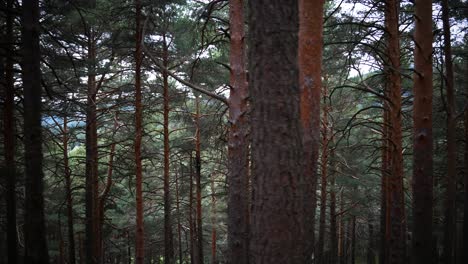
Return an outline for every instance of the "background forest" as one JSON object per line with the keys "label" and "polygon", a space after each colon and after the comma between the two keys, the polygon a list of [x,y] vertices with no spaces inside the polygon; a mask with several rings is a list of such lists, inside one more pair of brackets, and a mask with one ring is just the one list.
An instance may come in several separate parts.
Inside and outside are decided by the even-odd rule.
{"label": "background forest", "polygon": [[[468,127],[468,49],[467,45],[468,7],[467,1],[331,0],[326,1],[232,0],[0,0],[1,153],[0,204],[0,263],[315,263],[319,264],[468,263]],[[289,86],[288,73],[297,81]]]}

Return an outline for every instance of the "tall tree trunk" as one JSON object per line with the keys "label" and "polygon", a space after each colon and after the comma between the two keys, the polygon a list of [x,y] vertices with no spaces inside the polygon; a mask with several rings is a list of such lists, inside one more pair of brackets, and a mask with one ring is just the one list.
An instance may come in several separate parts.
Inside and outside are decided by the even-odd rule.
{"label": "tall tree trunk", "polygon": [[197,264],[204,264],[203,247],[203,237],[202,214],[202,196],[201,191],[202,193],[201,186],[201,147],[200,128],[201,130],[200,123],[200,104],[199,100],[200,100],[199,96],[196,96],[196,111],[195,120],[196,130],[195,141],[196,139],[195,146],[195,152],[196,186],[196,199],[197,205],[196,210],[197,242]]}
{"label": "tall tree trunk", "polygon": [[327,191],[327,180],[328,174],[329,138],[328,129],[329,131],[328,114],[329,114],[328,107],[327,99],[328,94],[326,85],[323,88],[323,107],[322,130],[322,144],[321,167],[321,183],[320,204],[319,227],[318,240],[316,252],[317,259],[317,263],[321,264],[325,263],[324,255],[324,251],[326,222],[326,213]]}
{"label": "tall tree trunk", "polygon": [[190,262],[191,264],[196,263],[195,256],[195,248],[194,246],[196,243],[194,235],[194,225],[193,214],[194,210],[193,205],[193,196],[194,198],[193,189],[193,157],[191,153],[190,158],[190,162],[189,166],[190,174],[189,197],[189,212],[188,216],[189,224],[190,244]]}
{"label": "tall tree trunk", "polygon": [[143,264],[144,260],[144,238],[143,205],[142,176],[142,168],[141,145],[143,133],[142,101],[141,82],[141,72],[142,56],[141,43],[143,40],[142,36],[141,17],[141,5],[140,0],[135,0],[136,12],[136,31],[135,64],[135,127],[136,131],[134,146],[136,169],[136,227],[135,252],[136,264]]}
{"label": "tall tree trunk", "polygon": [[211,176],[211,196],[212,200],[211,221],[212,228],[211,253],[211,262],[212,264],[216,264],[217,262],[217,254],[216,256],[217,248],[217,243],[216,220],[216,199],[215,186],[215,182],[214,173],[212,173]]}
{"label": "tall tree trunk", "polygon": [[432,34],[427,34],[432,31],[432,6],[431,1],[415,0],[415,15],[416,19],[414,36],[415,46],[414,56],[415,60],[413,120],[414,125],[413,152],[413,225],[412,255],[414,264],[432,263],[433,255],[432,217],[433,207],[433,148],[432,125],[432,42]]}
{"label": "tall tree trunk", "polygon": [[87,28],[88,48],[88,68],[86,122],[86,190],[85,199],[86,207],[85,211],[86,219],[86,239],[85,243],[86,247],[86,263],[99,263],[100,261],[99,251],[100,231],[98,227],[99,218],[98,211],[98,187],[99,183],[98,178],[98,158],[97,135],[97,125],[96,102],[97,96],[96,75],[95,71],[96,63],[96,52],[94,32],[92,28]]}
{"label": "tall tree trunk", "polygon": [[[181,229],[181,225],[180,204],[179,189],[179,185],[178,180],[179,176],[180,175],[176,174],[175,181],[176,187],[175,185],[176,191],[176,203],[177,223],[177,227],[178,241],[178,245],[179,263],[181,264],[183,263],[183,259],[182,242]],[[181,167],[181,175],[183,175],[182,166]]]}
{"label": "tall tree trunk", "polygon": [[[468,108],[465,108],[464,117],[464,137],[465,141],[464,158],[465,169],[464,174],[464,208],[463,229],[463,240],[462,259],[461,263],[468,263]],[[465,102],[468,101],[468,91],[465,94]],[[467,65],[466,69],[468,70],[468,59],[467,61]],[[464,86],[467,86],[466,82]],[[468,88],[464,88],[466,89],[468,90]]]}
{"label": "tall tree trunk", "polygon": [[456,121],[455,102],[453,68],[452,58],[451,39],[449,16],[449,11],[448,0],[442,0],[442,16],[444,36],[445,73],[447,104],[447,180],[445,194],[445,210],[444,233],[444,242],[442,259],[445,264],[450,264],[455,263],[455,258],[454,258],[456,246],[456,209],[455,205],[456,193]]}
{"label": "tall tree trunk", "polygon": [[[14,100],[14,95],[15,91],[14,84],[14,72],[13,74],[14,61],[13,57],[14,51],[14,41],[15,43],[13,28],[14,17],[12,12],[6,12],[6,32],[5,37],[6,41],[5,58],[5,83],[4,81],[5,89],[4,114],[3,118],[4,122],[4,154],[6,170],[6,193],[7,235],[7,247],[8,263],[16,264],[18,261],[18,247],[16,215],[16,171],[15,152],[16,144],[15,135]],[[6,0],[6,6],[7,10],[12,10],[14,0]],[[3,68],[4,62],[3,58],[0,62]],[[3,76],[3,71],[1,73]]]}
{"label": "tall tree trunk", "polygon": [[299,98],[299,80],[297,58],[298,6],[295,0],[258,0],[249,2],[250,48],[249,52],[251,80],[250,87],[252,102],[252,164],[252,206],[251,219],[250,262],[258,264],[267,263],[307,263],[311,256],[305,249],[306,242],[311,242],[305,234],[304,221],[304,206],[305,194],[303,188],[305,181],[303,169]]}
{"label": "tall tree trunk", "polygon": [[385,23],[387,35],[387,50],[388,62],[387,73],[388,75],[390,108],[389,115],[390,128],[389,157],[391,161],[390,173],[388,177],[387,194],[387,209],[386,248],[388,251],[388,264],[406,263],[406,225],[403,182],[403,170],[401,112],[401,86],[400,63],[399,24],[398,16],[399,12],[399,0],[387,0],[385,10]]}
{"label": "tall tree trunk", "polygon": [[342,188],[340,195],[340,212],[338,241],[338,253],[339,263],[341,264],[345,264],[345,233],[344,209],[344,191]]}
{"label": "tall tree trunk", "polygon": [[[172,229],[171,210],[170,176],[170,156],[169,133],[169,114],[170,108],[169,104],[170,100],[169,95],[169,88],[168,77],[167,71],[163,71],[163,93],[164,107],[163,114],[164,118],[163,123],[164,147],[164,227],[165,233],[164,237],[165,245],[165,263],[170,264],[174,263],[175,259],[174,258],[173,235]],[[163,35],[163,64],[164,68],[168,69],[168,49],[166,39],[166,32]]]}
{"label": "tall tree trunk", "polygon": [[40,60],[40,46],[39,42],[40,30],[39,18],[40,16],[38,0],[31,0],[29,1],[23,1],[22,10],[22,74],[24,93],[24,131],[25,165],[25,197],[24,242],[25,254],[24,259],[25,263],[49,263],[49,258],[46,237],[46,231],[44,211],[44,202],[43,191],[44,187],[43,180],[44,175],[42,168],[43,159],[42,154],[42,135],[41,116],[42,96]]}
{"label": "tall tree trunk", "polygon": [[73,264],[75,263],[75,246],[74,231],[73,208],[72,186],[71,175],[71,170],[69,166],[68,147],[69,136],[68,135],[68,119],[66,115],[63,118],[63,155],[65,175],[66,200],[67,208],[67,218],[68,240],[68,263]]}
{"label": "tall tree trunk", "polygon": [[[304,211],[305,243],[305,253],[309,262],[314,253],[315,235],[315,219],[317,176],[317,169],[318,155],[320,144],[320,96],[322,83],[321,77],[323,35],[323,16],[324,0],[315,1],[299,0],[299,42],[298,53],[299,75],[300,97],[300,116],[302,128],[303,162],[302,160],[304,179],[304,203],[303,207]],[[284,8],[279,7],[280,10]]]}
{"label": "tall tree trunk", "polygon": [[249,248],[249,178],[249,153],[248,130],[247,97],[248,99],[248,86],[246,73],[244,43],[245,36],[244,31],[244,17],[243,0],[229,0],[230,13],[230,83],[231,87],[229,101],[229,118],[230,126],[229,130],[228,155],[228,175],[227,179],[229,188],[228,195],[228,255],[227,259],[228,263],[244,264],[248,264]]}
{"label": "tall tree trunk", "polygon": [[[331,173],[330,186],[330,259],[329,263],[332,264],[338,263],[338,237],[337,233],[338,229],[337,222],[336,199],[336,184],[335,186],[336,178],[336,173]],[[334,158],[333,157],[333,151],[331,159],[333,163]]]}
{"label": "tall tree trunk", "polygon": [[351,225],[351,264],[355,264],[356,262],[356,224],[356,216],[354,215],[352,216]]}

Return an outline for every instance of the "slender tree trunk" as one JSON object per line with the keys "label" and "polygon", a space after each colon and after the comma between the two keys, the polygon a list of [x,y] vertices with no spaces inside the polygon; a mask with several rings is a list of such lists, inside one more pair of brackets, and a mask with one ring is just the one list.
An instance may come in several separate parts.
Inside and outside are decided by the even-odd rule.
{"label": "slender tree trunk", "polygon": [[414,264],[432,263],[433,255],[432,217],[433,207],[433,150],[432,127],[432,45],[432,34],[427,34],[432,31],[432,5],[430,1],[415,0],[415,14],[416,20],[414,37],[415,45],[414,103],[413,110],[414,135],[413,142],[413,240],[412,255]]}
{"label": "slender tree trunk", "polygon": [[456,126],[455,97],[453,83],[454,82],[452,57],[451,40],[448,0],[442,0],[442,16],[444,35],[445,74],[446,91],[447,101],[447,184],[445,192],[445,212],[444,231],[443,262],[446,264],[450,264],[455,263],[456,233],[456,209],[455,205],[456,193]]}
{"label": "slender tree trunk", "polygon": [[196,130],[195,141],[196,139],[195,146],[195,155],[196,189],[196,199],[197,205],[196,209],[197,240],[197,264],[204,264],[203,247],[203,237],[202,214],[202,196],[201,191],[202,193],[201,186],[201,149],[200,128],[201,130],[200,123],[200,107],[199,96],[196,96],[196,109],[195,120]]}
{"label": "slender tree trunk", "polygon": [[[14,93],[15,93],[13,68],[14,64],[13,56],[14,52],[14,38],[13,27],[14,17],[12,12],[6,12],[6,33],[5,37],[6,41],[5,58],[5,87],[5,96],[3,116],[4,124],[4,154],[6,170],[6,197],[7,243],[7,247],[8,263],[15,264],[18,262],[18,245],[17,232],[16,209],[16,171],[15,152],[16,144],[15,135],[14,100]],[[14,0],[6,0],[6,8],[9,10],[13,9]],[[4,61],[2,57],[1,63],[3,68]],[[3,76],[3,69],[1,73]]]}
{"label": "slender tree trunk", "polygon": [[[314,253],[315,235],[315,219],[317,176],[317,162],[320,143],[320,97],[322,82],[321,77],[323,35],[323,14],[324,0],[315,1],[299,0],[299,45],[298,53],[299,75],[300,97],[300,114],[302,129],[303,160],[304,186],[304,203],[303,207],[304,211],[305,245],[305,252],[308,262]],[[280,10],[284,8],[279,7]]]}
{"label": "slender tree trunk", "polygon": [[326,213],[327,191],[328,163],[329,149],[328,151],[329,143],[329,137],[328,132],[329,128],[328,117],[328,108],[327,99],[328,93],[325,85],[323,88],[324,93],[323,96],[323,107],[322,130],[322,144],[321,167],[321,183],[320,204],[319,227],[318,240],[316,252],[317,254],[317,263],[321,264],[325,263],[324,255],[324,251],[326,222]]}
{"label": "slender tree trunk", "polygon": [[[336,179],[336,175],[335,173],[331,173],[330,186],[330,246],[330,264],[336,264],[338,260],[338,237],[337,233],[338,229],[337,223],[336,200],[336,187],[335,183]],[[334,158],[333,157],[333,151],[331,159],[333,163]]]}
{"label": "slender tree trunk", "polygon": [[344,209],[344,191],[342,188],[340,195],[340,214],[339,225],[338,246],[338,251],[339,263],[341,264],[345,264],[345,232]]}
{"label": "slender tree trunk", "polygon": [[71,175],[71,170],[69,166],[68,147],[69,136],[68,135],[68,119],[66,115],[63,118],[63,155],[65,175],[66,200],[67,208],[67,218],[68,240],[68,263],[73,264],[75,263],[75,246],[74,231],[73,208],[72,186]]}
{"label": "slender tree trunk", "polygon": [[211,220],[212,230],[211,239],[212,237],[211,244],[211,262],[212,264],[216,264],[217,262],[217,254],[216,256],[217,248],[217,238],[216,225],[217,221],[216,216],[216,203],[215,184],[214,173],[212,173],[211,176],[211,195],[212,201]]}
{"label": "slender tree trunk", "polygon": [[193,158],[191,153],[190,158],[190,162],[189,167],[190,171],[190,175],[189,196],[189,212],[188,216],[189,224],[190,244],[190,262],[191,264],[196,263],[195,256],[195,251],[194,244],[196,244],[195,238],[194,235],[194,230],[193,211],[194,213],[193,204],[193,196],[194,198],[193,189]]}
{"label": "slender tree trunk", "polygon": [[141,72],[142,56],[141,43],[143,40],[142,36],[141,17],[141,4],[139,0],[135,0],[136,12],[136,30],[135,65],[135,126],[136,132],[134,146],[136,169],[136,227],[135,252],[136,264],[144,264],[144,238],[143,205],[142,176],[142,168],[141,145],[143,133],[142,116],[142,103],[141,80]]}
{"label": "slender tree trunk", "polygon": [[386,247],[388,251],[388,264],[406,263],[406,224],[404,198],[403,181],[402,131],[401,124],[401,86],[400,63],[399,24],[398,16],[399,12],[399,0],[386,0],[385,21],[387,36],[388,75],[390,108],[389,115],[390,128],[389,156],[392,160],[388,180],[387,191],[387,210]]}
{"label": "slender tree trunk", "polygon": [[[170,176],[170,159],[169,132],[169,115],[170,107],[168,75],[166,71],[163,71],[163,90],[164,108],[163,113],[164,119],[163,123],[164,145],[164,226],[165,234],[164,238],[165,244],[165,263],[170,264],[174,263],[175,259],[174,258],[173,235],[172,229],[171,210]],[[166,39],[166,35],[164,32],[163,37],[163,65],[167,70],[168,66],[168,49]]]}
{"label": "slender tree trunk", "polygon": [[302,162],[303,155],[301,138],[299,78],[297,61],[298,25],[298,10],[297,1],[289,0],[258,0],[249,2],[250,17],[250,48],[249,52],[251,80],[250,87],[252,102],[252,164],[252,203],[250,253],[250,263],[260,264],[265,263],[308,263],[312,255],[306,249],[310,241],[305,231],[304,200],[309,198],[310,192],[306,198],[304,191],[305,180]]}
{"label": "slender tree trunk", "polygon": [[[183,262],[182,241],[181,233],[181,229],[180,210],[179,184],[178,181],[179,176],[177,173],[175,178],[176,190],[176,203],[177,223],[177,227],[178,241],[178,245],[179,263],[182,264]],[[181,173],[183,176],[183,172],[181,168]]]}
{"label": "slender tree trunk", "polygon": [[229,120],[230,124],[228,148],[228,175],[227,179],[229,188],[228,195],[228,255],[227,259],[228,263],[244,264],[248,264],[249,248],[249,195],[248,191],[249,177],[249,159],[248,124],[247,104],[248,94],[248,86],[246,73],[244,43],[245,36],[244,31],[244,17],[243,0],[229,0],[230,14],[230,82],[231,87],[229,101]]}
{"label": "slender tree trunk", "polygon": [[24,259],[25,263],[49,263],[49,258],[46,237],[46,230],[44,213],[43,180],[44,176],[42,168],[43,159],[42,154],[42,133],[41,118],[42,96],[40,60],[40,46],[39,42],[40,30],[39,18],[40,16],[38,0],[31,0],[22,2],[22,50],[23,54],[22,61],[22,74],[24,93],[24,136],[25,160],[29,162],[25,162],[25,197],[24,242],[25,254]]}

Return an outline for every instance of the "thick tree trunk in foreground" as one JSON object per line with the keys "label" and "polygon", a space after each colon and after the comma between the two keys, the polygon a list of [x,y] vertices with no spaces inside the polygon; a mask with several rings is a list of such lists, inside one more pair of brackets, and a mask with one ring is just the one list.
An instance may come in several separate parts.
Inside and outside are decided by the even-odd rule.
{"label": "thick tree trunk in foreground", "polygon": [[399,0],[387,0],[385,10],[385,23],[387,35],[387,47],[388,65],[387,69],[388,89],[388,94],[390,102],[389,117],[389,134],[388,154],[391,161],[387,183],[386,203],[386,219],[385,242],[385,247],[387,251],[386,262],[384,262],[389,264],[406,263],[406,224],[403,183],[403,164],[402,147],[401,94],[400,55],[399,32],[398,26]]}
{"label": "thick tree trunk in foreground", "polygon": [[142,103],[141,80],[141,73],[142,55],[141,44],[142,38],[141,15],[141,4],[139,0],[135,0],[136,12],[136,31],[135,70],[135,127],[136,131],[134,146],[136,169],[136,188],[135,192],[136,198],[136,228],[135,251],[136,264],[143,264],[144,260],[144,232],[143,211],[142,176],[142,168],[141,145],[143,133],[142,116]]}
{"label": "thick tree trunk in foreground", "polygon": [[86,121],[86,195],[85,193],[86,207],[85,211],[86,217],[86,228],[85,226],[86,238],[85,244],[86,250],[86,263],[100,263],[100,258],[99,251],[100,231],[98,227],[99,218],[98,211],[98,158],[97,135],[97,121],[96,104],[97,92],[95,66],[96,64],[96,52],[94,30],[89,28],[87,29],[88,45],[88,73],[87,96]]}
{"label": "thick tree trunk in foreground", "polygon": [[[323,12],[324,0],[315,1],[299,0],[299,47],[298,51],[299,73],[300,97],[300,114],[302,129],[303,160],[304,188],[304,200],[303,209],[305,229],[305,253],[309,262],[313,254],[315,241],[315,216],[316,200],[318,151],[320,146],[320,96],[322,83],[321,78],[323,30]],[[284,9],[279,6],[279,10]]]}
{"label": "thick tree trunk in foreground", "polygon": [[[11,11],[6,13],[6,32],[5,37],[6,41],[5,58],[6,56],[4,72],[5,71],[4,79],[5,90],[5,96],[3,116],[4,124],[4,154],[6,170],[6,210],[7,232],[7,249],[8,263],[16,264],[18,261],[18,246],[16,212],[16,171],[15,152],[16,144],[15,135],[14,100],[14,75],[13,71],[14,63],[13,57],[14,51],[14,47],[13,43],[15,42],[13,28],[14,17]],[[8,10],[13,9],[13,0],[9,0],[5,2]],[[0,62],[3,68],[4,59],[2,58]],[[3,76],[3,69],[1,73]]]}
{"label": "thick tree trunk in foreground", "polygon": [[413,141],[413,183],[413,243],[412,252],[413,264],[432,263],[433,259],[432,215],[433,209],[433,181],[432,177],[433,173],[433,150],[432,127],[432,45],[432,34],[427,33],[432,31],[432,6],[431,1],[415,0],[415,12],[416,20],[414,37],[415,45],[414,104],[413,109],[414,134]]}
{"label": "thick tree trunk in foreground", "polygon": [[229,188],[228,195],[228,254],[227,261],[230,263],[243,264],[248,264],[249,248],[249,189],[248,185],[249,181],[249,153],[247,103],[248,93],[248,86],[245,66],[244,41],[245,37],[244,32],[243,0],[229,0],[230,14],[230,82],[231,87],[229,101],[229,120],[230,124],[228,144],[228,175],[227,179]]}
{"label": "thick tree trunk in foreground", "polygon": [[22,63],[24,95],[24,134],[25,160],[29,162],[25,162],[25,207],[24,230],[25,263],[38,264],[44,264],[49,263],[49,258],[46,237],[46,230],[44,212],[44,205],[43,188],[44,190],[42,163],[43,163],[42,152],[41,99],[41,90],[40,48],[39,41],[40,30],[39,17],[39,0],[31,0],[29,1],[23,1],[22,10]]}
{"label": "thick tree trunk in foreground", "polygon": [[455,263],[456,239],[456,186],[456,121],[454,85],[453,66],[452,59],[451,38],[449,16],[449,11],[448,0],[442,0],[442,16],[444,36],[445,73],[447,104],[447,172],[445,196],[445,211],[443,253],[442,259],[445,264]]}
{"label": "thick tree trunk in foreground", "polygon": [[302,165],[302,149],[299,104],[299,81],[297,58],[298,6],[295,0],[258,0],[249,2],[250,16],[250,66],[251,80],[250,87],[252,102],[252,189],[251,236],[250,245],[250,263],[260,264],[265,263],[307,263],[304,244],[311,242],[305,237],[304,222],[304,194],[303,189],[304,181]]}
{"label": "thick tree trunk in foreground", "polygon": [[[175,262],[174,253],[173,239],[171,209],[170,177],[170,156],[169,133],[169,117],[170,105],[168,75],[166,71],[163,71],[162,76],[163,74],[163,120],[164,150],[164,226],[165,262],[166,264],[170,263],[171,264]],[[166,39],[166,32],[163,35],[163,65],[166,69],[169,67],[168,58],[168,49]]]}
{"label": "thick tree trunk in foreground", "polygon": [[69,166],[68,147],[68,143],[69,139],[68,134],[68,120],[67,116],[64,116],[63,121],[63,156],[65,175],[66,200],[67,208],[67,219],[68,241],[68,263],[73,264],[75,263],[75,247],[74,230],[73,207],[72,187],[71,174],[71,170]]}

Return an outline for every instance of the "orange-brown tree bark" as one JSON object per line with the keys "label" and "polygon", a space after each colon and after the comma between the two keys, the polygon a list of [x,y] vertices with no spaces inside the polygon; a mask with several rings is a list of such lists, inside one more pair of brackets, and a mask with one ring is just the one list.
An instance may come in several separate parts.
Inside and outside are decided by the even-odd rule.
{"label": "orange-brown tree bark", "polygon": [[442,0],[442,16],[444,40],[445,74],[447,113],[447,172],[444,209],[445,210],[444,229],[443,253],[442,257],[443,263],[448,264],[455,263],[456,237],[456,200],[456,159],[456,121],[454,85],[453,66],[452,58],[451,37],[449,15],[449,7],[448,0]]}
{"label": "orange-brown tree bark", "polygon": [[310,198],[310,193],[306,196],[304,190],[304,178],[299,101],[300,97],[298,66],[297,60],[299,13],[297,1],[291,0],[258,0],[249,2],[250,47],[249,51],[250,69],[250,87],[252,102],[251,126],[252,130],[252,200],[250,244],[250,263],[260,264],[265,263],[307,263],[311,256],[305,249],[309,241],[304,229],[304,200]]}
{"label": "orange-brown tree bark", "polygon": [[248,118],[247,110],[248,90],[245,61],[245,50],[244,15],[243,0],[229,0],[230,14],[230,96],[228,101],[229,115],[228,164],[228,174],[227,178],[229,190],[228,193],[228,255],[227,259],[229,263],[244,264],[248,264],[249,236],[249,165]]}
{"label": "orange-brown tree bark", "polygon": [[[13,27],[14,17],[12,12],[6,12],[5,38],[6,42],[5,47],[5,61],[2,57],[0,62],[2,69],[1,73],[5,79],[1,81],[4,86],[5,95],[3,111],[4,130],[3,128],[4,155],[6,171],[6,206],[7,236],[7,254],[8,262],[15,264],[18,262],[18,249],[16,197],[16,170],[15,151],[16,145],[15,134],[14,97],[15,90],[14,83],[14,60],[13,56],[14,52],[14,34]],[[13,9],[14,0],[7,0],[5,7],[9,10]]]}
{"label": "orange-brown tree bark", "polygon": [[313,254],[315,241],[314,229],[315,225],[316,192],[317,184],[317,171],[318,155],[320,144],[320,95],[322,87],[321,75],[322,59],[323,33],[323,14],[324,0],[315,1],[299,0],[299,43],[298,52],[299,74],[300,98],[300,114],[302,129],[302,144],[304,148],[303,158],[304,188],[304,219],[306,239],[304,242],[306,247],[305,252],[309,260]]}
{"label": "orange-brown tree bark", "polygon": [[417,264],[432,263],[433,255],[432,219],[433,207],[433,147],[432,124],[432,96],[433,92],[432,77],[432,34],[428,33],[432,31],[432,6],[431,1],[415,0],[415,27],[414,38],[415,44],[414,57],[415,63],[414,86],[413,125],[414,123],[413,136],[413,219],[412,263]]}
{"label": "orange-brown tree bark", "polygon": [[46,229],[44,211],[44,199],[43,195],[44,187],[43,179],[42,134],[41,115],[42,111],[42,96],[40,58],[40,46],[39,42],[40,32],[40,27],[39,20],[40,16],[38,0],[22,1],[22,15],[21,19],[22,31],[22,59],[21,64],[22,68],[24,119],[24,138],[25,170],[24,245],[24,263],[49,263],[49,257],[46,236]]}
{"label": "orange-brown tree bark", "polygon": [[136,14],[135,19],[136,17],[135,62],[135,133],[134,150],[136,170],[136,188],[135,192],[136,198],[136,227],[135,250],[135,254],[136,264],[144,264],[144,232],[143,209],[142,170],[141,144],[143,133],[143,127],[142,123],[143,119],[142,114],[142,103],[141,80],[141,73],[142,57],[141,42],[143,42],[141,20],[141,9],[142,9],[140,0],[135,0]]}
{"label": "orange-brown tree bark", "polygon": [[401,65],[400,58],[399,29],[399,21],[398,17],[399,11],[399,0],[387,0],[385,7],[385,25],[387,36],[387,68],[388,94],[390,102],[389,107],[389,130],[388,158],[391,159],[389,169],[389,173],[387,181],[386,206],[385,248],[387,249],[386,262],[390,264],[406,263],[406,224],[403,179],[404,175],[403,170],[402,142],[401,87],[401,78],[400,69]]}
{"label": "orange-brown tree bark", "polygon": [[[165,263],[174,263],[174,253],[171,210],[171,206],[170,175],[170,162],[169,127],[169,117],[170,105],[168,76],[167,71],[162,71],[163,79],[163,126],[164,148],[164,189],[164,245]],[[166,32],[163,35],[163,49],[162,54],[163,66],[167,69],[169,65],[168,56],[168,46],[166,38]]]}

